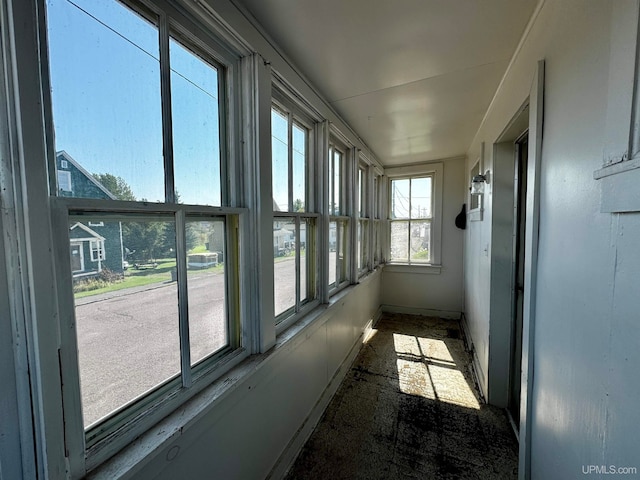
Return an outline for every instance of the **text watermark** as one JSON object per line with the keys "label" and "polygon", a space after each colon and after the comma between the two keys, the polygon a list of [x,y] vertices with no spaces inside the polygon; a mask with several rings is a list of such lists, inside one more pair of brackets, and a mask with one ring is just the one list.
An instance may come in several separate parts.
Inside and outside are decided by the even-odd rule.
{"label": "text watermark", "polygon": [[637,467],[622,466],[610,465],[582,465],[582,474],[587,475],[637,475],[638,471]]}

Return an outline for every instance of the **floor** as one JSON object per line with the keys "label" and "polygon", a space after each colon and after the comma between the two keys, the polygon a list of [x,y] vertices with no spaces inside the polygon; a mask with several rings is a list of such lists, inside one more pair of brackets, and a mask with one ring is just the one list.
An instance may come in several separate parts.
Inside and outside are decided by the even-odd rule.
{"label": "floor", "polygon": [[517,478],[517,441],[504,411],[481,402],[470,372],[470,355],[465,350],[458,323],[450,320],[401,314],[385,314],[365,344],[315,430],[287,475],[286,479],[512,479]]}

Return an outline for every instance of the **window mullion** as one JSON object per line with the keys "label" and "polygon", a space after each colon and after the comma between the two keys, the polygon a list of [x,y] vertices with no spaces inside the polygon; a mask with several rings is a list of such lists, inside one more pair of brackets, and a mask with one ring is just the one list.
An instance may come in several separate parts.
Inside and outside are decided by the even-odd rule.
{"label": "window mullion", "polygon": [[173,138],[172,115],[171,92],[170,48],[169,43],[169,23],[166,15],[160,15],[159,20],[159,38],[161,90],[163,146],[164,157],[165,201],[169,203],[175,203],[174,173],[173,156]]}
{"label": "window mullion", "polygon": [[176,212],[175,220],[176,232],[176,258],[177,274],[179,326],[180,350],[182,385],[186,388],[190,387],[192,382],[190,363],[190,351],[189,334],[188,311],[187,265],[186,244],[186,217],[184,209]]}

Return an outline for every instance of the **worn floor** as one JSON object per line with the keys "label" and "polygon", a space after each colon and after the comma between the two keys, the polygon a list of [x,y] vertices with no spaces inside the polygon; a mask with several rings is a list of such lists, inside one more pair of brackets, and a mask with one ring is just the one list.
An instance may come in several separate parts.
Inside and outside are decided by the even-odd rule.
{"label": "worn floor", "polygon": [[517,479],[517,443],[504,411],[481,403],[470,373],[470,357],[464,348],[458,323],[450,320],[409,315],[385,314],[360,353],[315,430],[287,475],[287,480],[300,479]]}

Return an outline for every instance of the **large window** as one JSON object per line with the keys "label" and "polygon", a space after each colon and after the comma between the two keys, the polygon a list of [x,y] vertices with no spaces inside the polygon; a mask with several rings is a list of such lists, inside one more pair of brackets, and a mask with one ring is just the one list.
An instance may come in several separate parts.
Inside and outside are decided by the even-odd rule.
{"label": "large window", "polygon": [[349,157],[345,146],[332,139],[329,146],[328,167],[328,183],[329,239],[329,256],[328,285],[331,294],[349,283],[349,277],[350,257],[349,253],[350,243],[350,220],[348,206],[349,193],[347,188],[348,182],[348,165]]}
{"label": "large window", "polygon": [[409,264],[432,263],[433,259],[432,254],[433,176],[431,176],[397,179],[391,179],[390,184],[390,261]]}
{"label": "large window", "polygon": [[358,219],[356,236],[357,240],[356,246],[357,252],[357,269],[359,277],[363,275],[370,270],[371,265],[370,254],[370,224],[371,226],[370,213],[368,179],[369,166],[362,161],[359,162],[357,176],[357,213]]}
{"label": "large window", "polygon": [[81,388],[65,385],[65,421],[86,431],[85,448],[102,453],[87,457],[87,462],[95,461],[138,433],[128,427],[154,422],[167,413],[180,395],[191,395],[205,380],[215,378],[241,348],[241,330],[237,308],[238,284],[238,223],[242,210],[230,208],[226,154],[229,137],[224,135],[226,110],[230,104],[225,98],[226,76],[233,62],[217,52],[210,39],[191,25],[183,30],[184,18],[141,7],[135,11],[114,0],[48,0],[47,9],[51,91],[56,155],[52,191],[57,194],[54,230],[58,244],[70,253],[66,265],[59,265],[60,288],[68,288],[60,309],[73,327],[65,330],[75,334],[78,355],[66,353],[63,358],[77,363],[64,365]]}
{"label": "large window", "polygon": [[271,115],[272,145],[272,181],[274,217],[273,226],[274,272],[274,311],[277,324],[296,315],[311,301],[317,297],[316,288],[316,215],[312,213],[313,205],[309,185],[313,164],[311,160],[311,126],[309,121],[280,104],[274,104]]}
{"label": "large window", "polygon": [[378,266],[382,261],[382,197],[382,176],[374,172],[373,181],[372,203],[373,207],[372,234],[372,241],[373,265]]}

